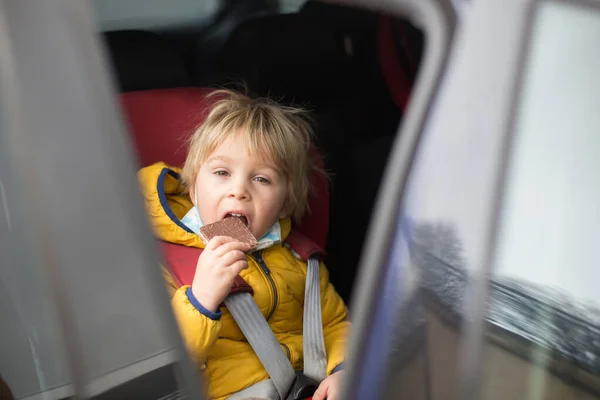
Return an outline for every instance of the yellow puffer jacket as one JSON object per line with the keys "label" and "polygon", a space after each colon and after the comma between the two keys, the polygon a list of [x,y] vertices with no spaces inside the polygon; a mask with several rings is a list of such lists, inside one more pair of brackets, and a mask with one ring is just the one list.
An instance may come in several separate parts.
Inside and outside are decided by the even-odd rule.
{"label": "yellow puffer jacket", "polygon": [[[172,297],[172,306],[181,332],[191,357],[208,382],[209,395],[213,399],[225,399],[230,395],[268,378],[267,373],[227,309],[223,306],[221,319],[212,319],[197,310],[190,301],[186,293],[188,286],[178,287],[167,272],[166,278]],[[307,263],[297,259],[285,246],[278,244],[248,257],[249,268],[241,272],[241,276],[254,290],[254,298],[296,371],[303,369],[303,349],[302,326],[305,281],[307,272]],[[179,171],[160,162],[139,171],[138,176],[156,236],[162,240],[194,247],[203,248],[204,244],[198,236],[185,230],[179,221],[192,206],[189,196],[183,194],[183,188],[178,179]],[[349,324],[346,306],[329,281],[327,268],[321,264],[320,277],[324,333],[328,362],[327,373],[331,374],[334,369],[343,362]],[[291,227],[290,219],[281,219],[281,224],[283,240],[289,234]]]}

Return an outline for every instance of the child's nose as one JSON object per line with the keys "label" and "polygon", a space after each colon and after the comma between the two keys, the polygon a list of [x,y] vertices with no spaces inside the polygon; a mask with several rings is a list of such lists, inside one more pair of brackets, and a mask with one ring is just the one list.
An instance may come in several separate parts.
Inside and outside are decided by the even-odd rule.
{"label": "child's nose", "polygon": [[227,196],[234,198],[242,200],[248,199],[249,198],[249,194],[246,183],[241,181],[238,181],[234,182],[229,191],[229,195]]}

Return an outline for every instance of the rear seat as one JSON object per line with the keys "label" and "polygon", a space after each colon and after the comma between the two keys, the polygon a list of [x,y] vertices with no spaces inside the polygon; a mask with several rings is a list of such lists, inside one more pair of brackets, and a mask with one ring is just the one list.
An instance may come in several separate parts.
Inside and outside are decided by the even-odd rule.
{"label": "rear seat", "polygon": [[[361,114],[358,110],[348,111],[353,104],[358,104],[358,95],[352,86],[352,64],[340,40],[318,25],[310,25],[297,14],[264,16],[249,20],[239,25],[227,42],[221,54],[219,65],[222,72],[220,83],[226,84],[243,81],[252,93],[262,96],[268,96],[284,104],[300,106],[310,109],[317,120],[317,127],[327,125],[328,131],[318,130],[318,144],[324,152],[333,157],[334,153],[347,147],[347,142],[350,136],[346,134],[359,125]],[[331,157],[325,165],[331,169],[336,168]],[[345,112],[346,118],[338,117]]]}
{"label": "rear seat", "polygon": [[[339,288],[340,294],[346,299],[350,297],[356,274],[362,246],[348,246],[349,242],[364,243],[389,153],[395,139],[395,133],[398,128],[398,123],[388,119],[388,126],[383,129],[387,134],[372,141],[353,146],[348,155],[347,167],[340,171],[338,177],[338,191],[332,196],[331,225],[330,240],[328,246],[330,264],[345,266],[331,270],[331,279],[340,283]],[[379,16],[377,26],[377,53],[380,68],[388,90],[398,111],[403,114],[408,104],[414,80],[419,66],[423,47],[423,34],[405,21],[394,20],[385,16]],[[345,207],[338,207],[341,202]]]}
{"label": "rear seat", "polygon": [[407,43],[393,41],[398,27],[411,29],[374,13],[333,5],[309,1],[298,14],[266,16],[246,21],[235,30],[224,48],[221,60],[221,69],[230,73],[223,82],[243,79],[253,92],[280,100],[285,103],[311,107],[317,120],[318,130],[318,142],[325,156],[325,164],[333,174],[331,198],[331,231],[327,247],[330,272],[338,290],[345,300],[349,299],[356,269],[379,184],[394,137],[410,91],[410,84],[414,77],[414,69],[403,75],[403,68],[416,66],[407,64],[407,60],[398,58],[396,53]]}
{"label": "rear seat", "polygon": [[[203,88],[180,87],[189,85],[189,78],[182,59],[160,36],[147,32],[135,32],[128,31],[106,33],[107,43],[122,92],[121,101],[130,129],[133,134],[132,141],[138,156],[138,166],[145,166],[161,161],[176,166],[182,166],[186,153],[186,139],[198,122],[203,119],[207,104],[203,97],[213,89]],[[311,216],[303,225],[300,231],[308,235],[321,245],[325,245],[328,231],[317,228],[329,225],[329,194],[320,192],[317,196],[320,200],[313,203]],[[161,61],[146,69],[146,64],[159,59]],[[318,125],[327,126],[326,118],[321,118]],[[327,185],[320,183],[321,192]],[[164,85],[168,89],[160,89]]]}
{"label": "rear seat", "polygon": [[[379,183],[398,122],[401,110],[388,88],[389,80],[383,77],[377,55],[381,50],[381,33],[376,15],[357,16],[355,10],[344,18],[335,19],[328,13],[337,13],[336,6],[327,6],[324,13],[310,5],[299,15],[265,16],[242,23],[227,42],[219,64],[221,70],[246,80],[253,92],[271,97],[284,103],[308,106],[313,109],[317,128],[317,146],[321,149],[327,169],[333,172],[331,193],[332,211],[330,220],[331,232],[327,246],[329,266],[333,282],[344,299],[349,299],[358,261]],[[159,36],[148,32],[123,31],[106,33],[108,46],[113,58],[122,91],[190,86],[190,75],[180,54]],[[181,90],[166,96],[159,91],[142,95],[143,101],[133,100],[139,93],[125,94],[124,101],[127,113],[141,132],[149,138],[134,138],[142,166],[161,160],[179,166],[185,154],[184,138],[175,137],[166,142],[152,139],[156,127],[147,116],[159,111],[156,107],[167,107],[177,116],[178,110],[195,109],[189,102],[197,95]],[[356,27],[357,17],[367,21],[366,27]],[[165,104],[151,98],[156,95],[170,100]],[[179,127],[168,131],[189,131],[193,127]],[[185,115],[180,115],[172,123],[190,119]],[[133,103],[138,105],[132,110],[126,108]],[[160,154],[171,154],[166,160]]]}
{"label": "rear seat", "polygon": [[[357,110],[348,111],[353,104],[358,104],[358,95],[352,86],[352,64],[343,47],[343,41],[318,25],[311,25],[296,14],[288,15],[269,15],[248,20],[238,26],[226,43],[221,54],[219,64],[222,75],[219,83],[225,84],[243,81],[253,94],[270,97],[284,104],[302,106],[311,110],[316,123],[316,144],[323,154],[326,168],[333,172],[332,184],[335,191],[337,171],[343,168],[342,161],[343,154],[349,150],[351,135],[346,134],[358,126],[362,114]],[[345,114],[345,118],[340,118],[340,114]]]}
{"label": "rear seat", "polygon": [[[355,33],[340,28],[338,20],[315,16],[313,12],[293,14],[265,16],[249,20],[238,26],[224,46],[220,59],[220,68],[225,74],[219,83],[227,83],[243,80],[253,92],[263,96],[270,96],[284,103],[307,107],[320,117],[330,118],[338,124],[340,132],[330,132],[320,140],[332,141],[331,135],[341,135],[343,140],[337,138],[333,141],[337,146],[346,141],[351,143],[384,135],[385,120],[392,118],[396,124],[399,115],[385,87],[385,83],[377,66],[374,23],[370,28],[372,38],[371,53],[364,52],[354,37],[365,34],[364,30]],[[378,79],[375,83],[372,76]]]}
{"label": "rear seat", "polygon": [[362,146],[353,148],[347,155],[347,168],[339,172],[337,179],[338,183],[336,191],[331,195],[330,232],[327,248],[331,279],[342,298],[349,300],[352,293],[359,261],[369,225],[381,180],[395,136],[384,136]]}
{"label": "rear seat", "polygon": [[297,14],[263,16],[248,20],[238,26],[224,46],[220,59],[220,67],[226,74],[225,81],[242,77],[251,89],[262,95],[268,94],[289,103],[306,104],[318,108],[330,105],[329,100],[335,96],[339,96],[342,84],[348,84],[349,59],[345,53],[341,42],[320,26],[310,26]]}

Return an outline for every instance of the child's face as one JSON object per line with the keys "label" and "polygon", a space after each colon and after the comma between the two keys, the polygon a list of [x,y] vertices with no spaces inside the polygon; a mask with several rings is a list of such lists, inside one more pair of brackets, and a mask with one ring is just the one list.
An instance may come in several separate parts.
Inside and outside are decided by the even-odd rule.
{"label": "child's face", "polygon": [[260,239],[278,219],[284,217],[284,207],[287,190],[287,182],[284,176],[276,166],[255,156],[248,154],[244,142],[236,135],[232,135],[218,147],[209,156],[200,169],[191,193],[191,198],[195,203],[197,195],[197,204],[201,218],[204,224],[210,224],[222,219],[231,214],[238,214],[245,217],[248,227],[255,237]]}

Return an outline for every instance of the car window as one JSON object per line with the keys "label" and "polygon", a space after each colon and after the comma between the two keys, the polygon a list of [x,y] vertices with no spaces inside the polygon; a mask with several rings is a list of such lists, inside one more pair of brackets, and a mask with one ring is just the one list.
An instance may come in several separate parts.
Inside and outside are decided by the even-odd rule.
{"label": "car window", "polygon": [[[396,222],[396,231],[377,306],[382,308],[402,304],[397,310],[396,320],[373,328],[379,332],[394,326],[393,335],[377,335],[392,355],[385,386],[386,398],[437,399],[481,398],[486,399],[593,399],[600,393],[599,364],[600,335],[595,248],[598,241],[600,186],[596,178],[600,152],[600,117],[597,111],[600,58],[594,50],[600,37],[600,15],[592,2],[582,2],[587,8],[571,2],[495,2],[490,0],[473,3],[451,54],[451,62],[425,125]],[[384,290],[393,285],[397,288],[391,292]],[[473,34],[486,31],[485,37]]]}
{"label": "car window", "polygon": [[218,12],[221,2],[217,0],[174,0],[167,2],[160,0],[93,0],[91,3],[99,30],[106,31],[125,29],[158,30],[189,25],[197,26],[202,25],[202,21],[208,22]]}
{"label": "car window", "polygon": [[[597,284],[600,279],[600,270],[597,266],[597,249],[600,237],[600,181],[597,176],[600,169],[600,116],[598,112],[600,79],[600,53],[589,50],[596,47],[600,38],[600,11],[558,1],[539,4],[534,20],[514,128],[494,271],[490,295],[490,341],[509,343],[517,355],[537,360],[536,368],[516,357],[508,357],[514,366],[507,376],[497,377],[498,364],[492,361],[499,356],[490,350],[487,380],[503,387],[505,398],[535,393],[550,398],[567,398],[574,393],[581,394],[600,389],[598,374],[600,370],[600,295]],[[512,385],[504,385],[502,381],[510,378]],[[560,390],[562,395],[550,395]]]}
{"label": "car window", "polygon": [[[461,385],[476,376],[462,376],[461,372],[478,370],[481,375],[473,387],[480,387],[482,399],[511,398],[542,399],[597,398],[599,391],[600,319],[595,252],[600,223],[596,207],[600,199],[600,184],[596,178],[600,161],[600,117],[596,110],[600,100],[597,90],[600,57],[592,51],[600,36],[600,13],[565,2],[541,2],[535,8],[515,10],[513,18],[522,20],[526,28],[521,39],[518,32],[478,64],[467,65],[466,56],[449,67],[462,71],[444,86],[438,98],[441,108],[435,107],[424,131],[399,221],[411,257],[395,261],[405,273],[401,280],[406,288],[407,272],[418,284],[405,309],[400,310],[394,349],[396,353],[386,390],[391,394],[438,399],[461,398]],[[486,281],[487,271],[492,270],[485,304],[483,332],[469,337],[470,320],[478,320],[478,282]],[[513,87],[520,65],[524,65],[521,80],[510,101],[481,103],[483,94],[497,93],[500,86]],[[499,222],[495,258],[486,256],[491,226],[496,218]],[[470,86],[477,75],[479,96],[460,96],[461,88]],[[513,137],[508,159],[504,160],[504,125]],[[523,63],[507,64],[511,52],[525,55]],[[502,23],[499,18],[482,19],[471,24]],[[469,358],[471,350],[481,348],[482,358]],[[480,46],[479,53],[484,54],[485,43],[472,40],[469,45]],[[500,5],[487,2],[489,14]],[[515,113],[514,126],[510,126],[511,109]],[[504,62],[502,70],[492,66],[500,61]],[[500,205],[500,214],[495,216],[494,205]],[[509,165],[505,176],[500,175],[504,165]],[[477,110],[465,118],[466,110]]]}
{"label": "car window", "polygon": [[281,0],[279,1],[280,7],[280,11],[283,13],[291,13],[299,11],[303,5],[308,1],[306,0]]}
{"label": "car window", "polygon": [[596,263],[596,248],[600,235],[600,181],[596,173],[600,170],[600,115],[597,111],[600,100],[600,92],[592,90],[600,86],[600,54],[587,50],[596,45],[600,37],[600,13],[590,13],[588,9],[561,4],[550,3],[541,6],[533,30],[528,64],[525,68],[523,89],[514,134],[511,165],[507,182],[502,231],[495,270],[498,277],[511,277],[543,286],[559,288],[580,301],[600,301],[596,284],[600,279],[600,269],[591,267]]}

